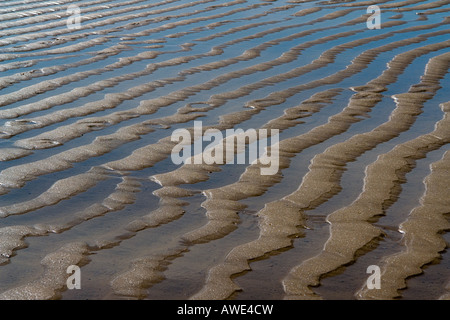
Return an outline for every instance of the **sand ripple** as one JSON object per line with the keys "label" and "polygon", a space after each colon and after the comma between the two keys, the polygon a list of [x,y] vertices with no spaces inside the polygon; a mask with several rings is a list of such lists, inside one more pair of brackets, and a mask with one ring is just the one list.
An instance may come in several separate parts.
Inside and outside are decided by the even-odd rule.
{"label": "sand ripple", "polygon": [[[79,28],[67,28],[69,1],[14,1],[0,2],[0,299],[381,299],[448,299],[450,295],[448,240],[450,134],[449,111],[449,1],[443,0],[367,1],[267,1],[101,0],[76,2],[82,12]],[[179,127],[194,132],[194,120],[203,121],[203,130],[243,128],[279,129],[279,171],[273,175],[260,175],[261,162],[238,165],[211,164],[192,162],[177,166],[171,162],[171,133]],[[81,267],[82,290],[68,290],[66,268],[72,264]],[[378,4],[382,11],[381,29],[367,29],[368,5]],[[381,289],[369,289],[366,284],[370,264],[381,267]]]}

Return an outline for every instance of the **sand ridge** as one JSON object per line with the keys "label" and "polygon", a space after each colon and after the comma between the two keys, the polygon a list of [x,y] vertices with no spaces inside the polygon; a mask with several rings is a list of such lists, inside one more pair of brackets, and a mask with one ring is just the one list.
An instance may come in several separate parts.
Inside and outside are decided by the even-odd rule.
{"label": "sand ridge", "polygon": [[[431,170],[424,182],[426,188],[421,200],[398,229],[403,234],[398,253],[388,252],[379,263],[382,268],[382,291],[367,290],[363,284],[353,297],[360,299],[400,299],[411,276],[420,275],[424,267],[441,259],[447,244],[442,235],[448,228],[445,195],[441,191],[448,169],[448,100],[443,92],[448,84],[448,1],[297,1],[195,1],[169,0],[156,3],[146,0],[81,2],[81,28],[75,31],[66,27],[68,0],[56,5],[35,1],[0,3],[0,71],[0,139],[0,217],[6,224],[0,228],[0,265],[6,276],[14,274],[13,265],[37,246],[45,254],[34,258],[35,279],[23,284],[5,281],[0,294],[1,299],[58,299],[78,293],[65,288],[66,267],[76,264],[93,279],[103,255],[113,259],[108,275],[82,289],[83,298],[152,298],[176,281],[175,270],[197,270],[178,284],[185,299],[229,299],[249,290],[257,295],[259,287],[242,288],[237,280],[252,272],[252,264],[284,254],[293,266],[288,273],[274,271],[281,289],[276,298],[293,299],[323,299],[315,290],[323,277],[356,261],[370,242],[384,240],[384,231],[373,224],[373,220],[388,214],[388,210],[402,195],[402,185],[409,184],[406,174],[413,173],[417,162],[433,152],[442,152],[441,160],[429,164]],[[227,164],[184,164],[176,168],[168,162],[175,143],[169,134],[178,127],[193,132],[192,121],[205,120],[203,130],[245,127],[280,130],[278,173],[266,176],[260,174],[261,163],[247,164],[234,173]],[[361,156],[396,139],[404,139],[389,149],[382,149],[364,169],[361,193],[348,205],[334,210],[325,218],[330,230],[322,250],[308,259],[297,261],[288,252],[308,237],[308,214],[347,190],[341,182],[349,164],[358,163]],[[384,12],[380,31],[366,29],[367,5],[378,4]],[[291,179],[298,157],[310,157],[305,175]],[[413,131],[417,122],[426,124],[436,118],[433,128],[414,137]],[[38,246],[45,237],[55,238],[52,249]],[[381,108],[386,112],[385,121],[372,126]],[[436,298],[446,299],[448,290],[443,283]],[[444,114],[441,119],[429,116],[430,109]],[[89,286],[102,286],[99,296]],[[250,216],[246,216],[258,203],[262,205]],[[159,248],[157,238],[168,239]],[[248,221],[254,222],[246,237]],[[91,193],[107,185],[103,193]],[[209,248],[198,258],[200,248]],[[323,146],[316,155],[310,151]],[[58,211],[57,220],[49,213]],[[274,201],[272,190],[279,190]],[[123,259],[125,248],[132,248]],[[406,90],[400,80],[410,85]]]}

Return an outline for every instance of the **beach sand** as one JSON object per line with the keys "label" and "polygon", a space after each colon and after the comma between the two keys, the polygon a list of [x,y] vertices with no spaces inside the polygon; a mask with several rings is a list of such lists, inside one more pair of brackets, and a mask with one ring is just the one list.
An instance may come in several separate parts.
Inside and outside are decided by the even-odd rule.
{"label": "beach sand", "polygon": [[[137,0],[55,1],[15,0],[0,2],[0,299],[193,299],[276,299],[377,299],[434,300],[450,298],[449,214],[450,210],[450,75],[449,0],[362,1],[238,0],[231,1]],[[195,121],[202,121],[202,135],[210,130],[278,130],[277,143],[268,150],[277,150],[278,171],[264,176],[261,161],[231,164],[205,162],[202,154],[192,155],[191,163],[175,164],[171,155],[178,142],[171,138],[177,128],[192,135],[194,145]],[[68,266],[80,267],[81,290],[67,288]],[[379,289],[369,287],[370,266],[379,268]],[[378,29],[368,24],[374,13],[367,9],[374,4],[381,9]]]}

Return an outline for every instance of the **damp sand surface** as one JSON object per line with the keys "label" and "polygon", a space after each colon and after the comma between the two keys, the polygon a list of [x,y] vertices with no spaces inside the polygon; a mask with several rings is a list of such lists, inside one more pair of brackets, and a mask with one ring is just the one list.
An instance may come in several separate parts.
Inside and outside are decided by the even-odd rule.
{"label": "damp sand surface", "polygon": [[[427,300],[450,299],[449,213],[450,203],[450,105],[449,2],[444,0],[370,1],[247,1],[178,0],[78,1],[76,13],[65,0],[50,3],[18,0],[0,3],[0,299],[218,299],[348,299]],[[178,129],[190,135],[183,146],[195,148],[198,135],[218,133],[215,152],[201,148],[179,165],[171,155],[180,145],[170,137]],[[226,130],[238,129],[269,133],[244,140],[243,148],[235,148]],[[79,267],[82,290],[67,288],[68,267]],[[236,161],[269,140],[274,144],[254,161]],[[368,6],[377,4],[381,11],[380,28],[370,28]],[[367,280],[374,265],[380,272],[380,289],[371,289]],[[276,170],[267,175],[268,159],[276,159]]]}

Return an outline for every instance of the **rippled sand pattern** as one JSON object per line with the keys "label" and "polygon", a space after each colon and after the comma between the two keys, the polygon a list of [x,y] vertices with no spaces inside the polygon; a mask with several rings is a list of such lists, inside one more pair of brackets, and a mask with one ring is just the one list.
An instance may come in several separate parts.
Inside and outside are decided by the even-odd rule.
{"label": "rippled sand pattern", "polygon": [[[450,29],[450,0],[361,1],[243,0],[154,1],[142,0],[49,1],[15,0],[0,2],[0,299],[450,299],[450,257],[446,249],[449,241],[450,183]],[[260,175],[261,164],[174,164],[171,160],[173,130],[185,128],[193,132],[194,121],[202,121],[203,129],[279,129],[279,171],[273,175]],[[81,267],[81,289],[67,289],[68,266]],[[378,30],[367,27],[369,5],[381,7],[381,25]],[[380,267],[380,290],[367,287],[368,266]],[[66,11],[71,4],[80,7],[80,28],[67,27],[74,13]]]}

